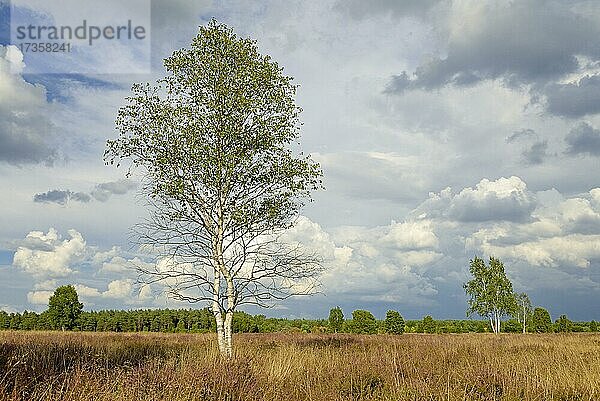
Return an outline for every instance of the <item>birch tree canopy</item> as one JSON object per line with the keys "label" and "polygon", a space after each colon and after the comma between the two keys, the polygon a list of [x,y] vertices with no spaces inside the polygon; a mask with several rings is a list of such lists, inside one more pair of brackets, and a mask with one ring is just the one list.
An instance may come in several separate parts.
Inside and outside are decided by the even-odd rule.
{"label": "birch tree canopy", "polygon": [[473,279],[464,284],[465,291],[469,297],[467,315],[475,313],[490,320],[491,330],[495,333],[500,333],[500,324],[502,317],[510,314],[515,311],[516,304],[512,284],[506,275],[503,263],[498,258],[490,257],[488,266],[482,258],[475,257],[470,263],[470,272],[473,277]]}
{"label": "birch tree canopy", "polygon": [[302,206],[311,199],[311,192],[322,188],[320,165],[299,151],[300,109],[295,102],[297,85],[270,56],[260,54],[255,40],[239,37],[228,27],[213,20],[200,28],[190,47],[176,51],[164,61],[167,75],[155,84],[135,84],[125,106],[119,110],[116,125],[119,135],[117,139],[107,141],[105,163],[118,165],[128,161],[127,175],[139,170],[143,183],[141,192],[149,207],[151,217],[134,227],[135,238],[158,258],[153,268],[140,267],[141,276],[146,283],[163,283],[174,298],[191,302],[209,302],[216,319],[220,350],[229,356],[232,351],[231,327],[234,309],[243,304],[270,306],[276,301],[292,296],[313,293],[321,267],[318,256],[305,251],[300,244],[285,239],[286,230],[292,227]]}

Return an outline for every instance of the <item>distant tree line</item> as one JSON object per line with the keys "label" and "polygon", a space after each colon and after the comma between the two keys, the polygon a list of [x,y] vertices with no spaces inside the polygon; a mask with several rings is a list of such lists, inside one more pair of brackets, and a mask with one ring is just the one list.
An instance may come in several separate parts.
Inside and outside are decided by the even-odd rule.
{"label": "distant tree line", "polygon": [[[352,319],[345,320],[341,309],[337,307],[331,309],[328,324],[328,332],[340,332],[365,334],[386,333],[390,334],[415,333],[465,333],[474,332],[483,333],[492,331],[488,320],[436,320],[428,315],[421,320],[404,320],[397,311],[388,311],[385,320],[377,321],[370,312],[362,310],[352,312]],[[573,332],[599,332],[599,326],[597,322],[574,322],[568,319],[566,315],[561,315],[554,323],[546,309],[537,306],[526,320],[525,332],[534,333]],[[512,333],[523,332],[522,319],[514,318],[507,321],[501,322],[502,331]]]}
{"label": "distant tree line", "polygon": [[[425,333],[447,333],[490,332],[489,322],[485,320],[437,320],[428,315],[420,320],[404,320],[398,312],[389,311],[384,320],[376,320],[370,311],[363,310],[353,311],[351,319],[333,319],[324,320],[269,318],[264,315],[253,315],[240,311],[235,313],[232,330],[236,333],[260,333],[283,332],[380,334]],[[202,309],[160,309],[124,310],[82,311],[72,326],[64,330],[99,332],[162,332],[199,333],[212,332],[215,328],[214,316],[208,308]],[[11,313],[0,311],[0,330],[62,330],[62,325],[47,311],[40,313],[33,312]],[[572,322],[563,314],[554,323],[545,309],[537,307],[531,322],[527,327],[527,332],[589,332],[598,331],[598,325],[595,321],[589,322]],[[522,326],[515,318],[502,323],[502,332],[521,332]]]}
{"label": "distant tree line", "polygon": [[[203,309],[158,309],[83,311],[83,304],[79,302],[77,293],[74,286],[59,286],[50,299],[48,309],[41,313],[32,312],[14,313],[0,312],[0,330],[60,330],[112,332],[165,332],[196,333],[213,332],[216,328],[216,321],[213,313],[208,307]],[[485,320],[436,320],[429,315],[420,320],[405,320],[398,311],[388,310],[384,320],[377,320],[369,310],[353,310],[350,320],[345,318],[341,307],[334,307],[330,311],[328,319],[298,319],[268,318],[264,315],[253,315],[240,311],[236,311],[233,318],[232,329],[234,333],[260,333],[283,332],[375,334],[431,333],[450,333],[487,332],[491,331],[489,322]],[[544,308],[536,307],[524,318],[516,310],[514,318],[501,323],[503,332],[523,332],[523,321],[527,322],[524,331],[536,333],[565,332],[595,332],[599,330],[597,322],[572,322],[566,315],[562,315],[553,322],[548,311]]]}

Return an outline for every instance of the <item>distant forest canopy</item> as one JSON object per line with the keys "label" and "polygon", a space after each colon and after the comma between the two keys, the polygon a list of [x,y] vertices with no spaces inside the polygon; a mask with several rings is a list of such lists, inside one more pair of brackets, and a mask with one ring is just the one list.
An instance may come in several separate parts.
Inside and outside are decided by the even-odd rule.
{"label": "distant forest canopy", "polygon": [[[82,311],[71,329],[77,331],[136,332],[183,332],[196,333],[213,332],[215,328],[215,320],[213,314],[207,307],[203,309],[163,309]],[[376,320],[376,324],[367,329],[353,319],[343,319],[340,327],[333,330],[330,320],[324,319],[311,320],[302,319],[269,318],[264,315],[251,315],[241,311],[235,313],[233,321],[233,332],[240,333],[303,332],[308,333],[328,333],[332,332],[373,334],[390,332],[386,328],[386,320]],[[490,332],[489,322],[485,320],[435,320],[429,315],[420,320],[405,320],[402,332],[410,333],[447,333]],[[61,330],[60,326],[48,311],[40,313],[33,312],[11,313],[0,311],[0,330]],[[598,331],[598,325],[595,321],[587,322],[572,322],[563,315],[553,323],[541,325],[534,321],[526,328],[530,332],[589,332]],[[517,320],[502,321],[502,332],[520,332],[523,328]]]}

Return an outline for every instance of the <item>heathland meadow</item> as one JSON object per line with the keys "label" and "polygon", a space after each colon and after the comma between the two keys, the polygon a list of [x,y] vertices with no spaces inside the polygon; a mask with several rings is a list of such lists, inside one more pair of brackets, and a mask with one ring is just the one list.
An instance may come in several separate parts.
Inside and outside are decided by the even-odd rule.
{"label": "heathland meadow", "polygon": [[30,332],[0,331],[0,400],[137,400],[286,400],[415,400],[600,400],[600,333],[545,334],[426,334],[382,335],[277,333],[236,335],[236,353],[230,358],[219,356],[215,334]]}

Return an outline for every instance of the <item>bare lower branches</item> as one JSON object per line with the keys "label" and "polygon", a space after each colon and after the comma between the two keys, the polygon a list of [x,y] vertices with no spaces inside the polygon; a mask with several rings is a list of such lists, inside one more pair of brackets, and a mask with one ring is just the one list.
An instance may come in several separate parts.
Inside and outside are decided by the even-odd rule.
{"label": "bare lower branches", "polygon": [[[176,201],[168,197],[147,194],[146,200],[152,212],[146,220],[133,228],[132,237],[143,249],[156,256],[155,265],[137,265],[140,281],[148,284],[159,283],[167,288],[169,296],[178,300],[190,302],[215,302],[215,294],[218,308],[224,313],[246,303],[270,308],[276,302],[295,295],[311,295],[318,289],[318,277],[322,269],[318,256],[305,250],[300,244],[284,240],[285,228],[277,228],[267,224],[250,224],[236,225],[231,222],[219,231],[219,215],[204,218],[187,202]],[[219,211],[219,206],[208,207],[204,209]],[[231,282],[230,289],[227,284],[228,278]]]}
{"label": "bare lower branches", "polygon": [[[198,221],[188,218],[172,219],[180,210],[175,203],[169,203],[154,212],[151,218],[135,227],[135,233],[140,244],[156,256],[156,263],[150,267],[143,265],[137,267],[141,281],[151,284],[160,283],[166,287],[170,296],[178,300],[193,302],[214,302],[216,293],[218,306],[223,313],[244,304],[272,307],[274,302],[296,295],[309,295],[314,293],[319,285],[317,279],[322,269],[319,257],[303,249],[300,244],[285,242],[281,234],[268,234],[263,230],[253,230],[247,227],[235,234],[229,233],[225,236],[222,256],[216,255],[212,246],[214,242],[213,233]],[[228,299],[226,277],[231,279],[233,286],[233,303]]]}

